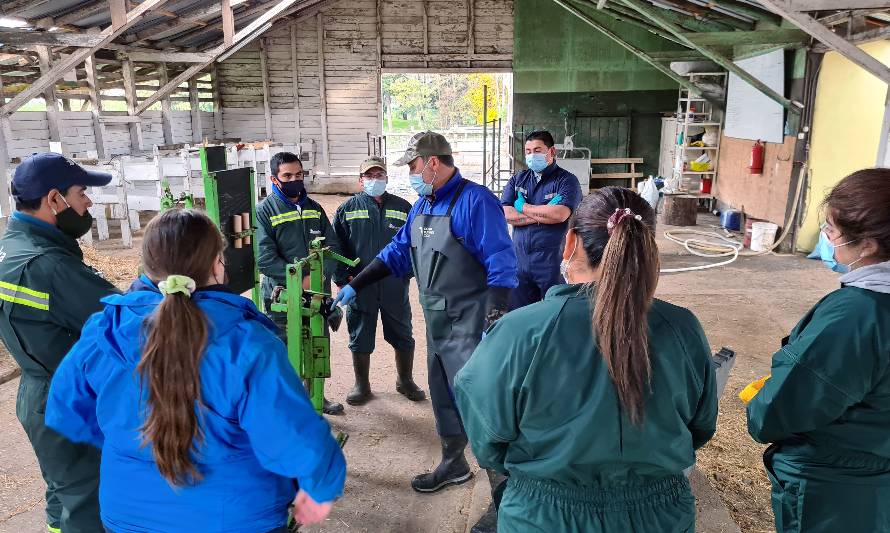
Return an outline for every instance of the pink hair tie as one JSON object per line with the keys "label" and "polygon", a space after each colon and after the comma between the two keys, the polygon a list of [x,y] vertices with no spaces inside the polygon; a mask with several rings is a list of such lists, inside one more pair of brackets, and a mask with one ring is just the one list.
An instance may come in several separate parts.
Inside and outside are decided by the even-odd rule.
{"label": "pink hair tie", "polygon": [[616,227],[625,219],[631,217],[642,222],[642,217],[636,214],[629,208],[623,208],[625,209],[618,208],[609,219],[607,223],[607,230],[610,236]]}

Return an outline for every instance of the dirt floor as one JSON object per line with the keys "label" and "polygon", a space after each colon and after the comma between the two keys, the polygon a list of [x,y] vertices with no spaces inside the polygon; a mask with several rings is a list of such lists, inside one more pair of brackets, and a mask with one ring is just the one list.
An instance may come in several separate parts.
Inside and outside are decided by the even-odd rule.
{"label": "dirt floor", "polygon": [[[688,273],[664,275],[659,284],[658,297],[689,308],[700,318],[713,348],[732,347],[739,357],[722,400],[717,436],[699,454],[698,465],[702,475],[696,490],[700,501],[699,531],[730,531],[734,528],[707,522],[706,515],[724,504],[743,532],[773,531],[769,499],[769,484],[763,472],[760,455],[763,448],[747,436],[743,405],[736,395],[745,384],[768,373],[770,358],[781,340],[810,306],[837,284],[835,275],[819,263],[796,256],[762,256],[741,259],[727,267]],[[440,455],[429,402],[413,404],[394,392],[395,374],[392,348],[384,343],[379,329],[371,381],[377,399],[362,408],[347,408],[346,416],[330,418],[334,429],[351,435],[345,450],[349,467],[346,491],[327,522],[311,531],[340,532],[465,532],[487,503],[487,484],[482,479],[429,496],[416,495],[409,487],[410,476],[434,467]],[[34,456],[14,414],[16,379],[0,386],[0,533],[41,532],[43,488]],[[86,260],[124,289],[138,268],[138,236],[133,250],[123,250],[103,245],[100,252],[86,250]],[[328,396],[341,401],[351,386],[351,365],[345,328],[332,336],[332,371]],[[412,287],[412,305],[417,349],[416,376],[419,383],[426,385],[424,322]],[[672,243],[660,238],[663,267],[703,264]],[[316,196],[330,215],[346,198],[342,196]],[[11,367],[6,353],[0,353],[0,380]],[[698,218],[702,225],[715,222],[704,214]],[[716,489],[717,498],[706,481]]]}

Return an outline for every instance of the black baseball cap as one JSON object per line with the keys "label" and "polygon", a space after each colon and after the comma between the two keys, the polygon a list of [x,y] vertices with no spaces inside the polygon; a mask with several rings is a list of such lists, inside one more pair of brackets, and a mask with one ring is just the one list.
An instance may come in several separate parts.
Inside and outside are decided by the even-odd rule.
{"label": "black baseball cap", "polygon": [[78,185],[86,187],[93,186],[103,186],[110,183],[112,175],[108,173],[89,170],[82,167],[70,159],[60,154],[51,152],[40,152],[32,155],[23,160],[16,169],[12,181],[12,185],[15,191],[15,196],[20,200],[34,200],[42,198],[52,189],[64,190],[72,186]]}

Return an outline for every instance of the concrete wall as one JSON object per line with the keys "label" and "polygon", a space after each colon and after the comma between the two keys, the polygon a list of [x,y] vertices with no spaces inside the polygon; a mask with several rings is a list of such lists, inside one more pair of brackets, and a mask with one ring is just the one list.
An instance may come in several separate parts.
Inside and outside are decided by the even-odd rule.
{"label": "concrete wall", "polygon": [[[818,240],[819,228],[820,205],[829,190],[845,176],[859,169],[875,166],[878,152],[882,122],[884,118],[887,85],[835,52],[825,54],[818,81],[810,153],[811,178],[806,196],[806,210],[797,245],[802,252],[812,250]],[[890,65],[890,41],[880,41],[866,44],[860,47],[885,64]]]}

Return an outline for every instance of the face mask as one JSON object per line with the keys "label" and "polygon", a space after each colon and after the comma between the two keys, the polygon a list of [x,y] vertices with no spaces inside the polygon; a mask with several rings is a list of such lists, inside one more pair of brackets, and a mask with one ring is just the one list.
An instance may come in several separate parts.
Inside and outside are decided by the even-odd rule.
{"label": "face mask", "polygon": [[426,183],[423,178],[423,171],[426,169],[428,162],[424,166],[420,173],[408,175],[411,186],[419,196],[423,197],[432,195],[433,191],[432,183]]}
{"label": "face mask", "polygon": [[294,180],[296,181],[284,182],[276,181],[276,184],[281,192],[288,198],[300,198],[305,192],[304,180]]}
{"label": "face mask", "polygon": [[385,193],[387,186],[387,182],[383,180],[373,179],[365,179],[363,183],[363,187],[366,194],[373,197],[378,197]]}
{"label": "face mask", "polygon": [[525,159],[527,167],[536,173],[541,173],[548,165],[545,154],[535,153],[530,154],[526,154]]}
{"label": "face mask", "polygon": [[76,239],[80,238],[90,231],[93,222],[93,218],[89,211],[85,211],[83,215],[78,214],[68,203],[63,196],[60,196],[66,204],[67,208],[57,213],[53,212],[56,217],[56,226],[64,233]]}
{"label": "face mask", "polygon": [[568,277],[568,268],[572,260],[577,249],[578,241],[578,236],[575,240],[575,245],[571,254],[570,255],[568,260],[562,260],[560,264],[560,273],[567,283],[572,284]]}
{"label": "face mask", "polygon": [[835,257],[835,249],[849,245],[856,241],[849,241],[838,245],[834,245],[823,231],[820,235],[820,240],[818,246],[820,253],[820,257],[825,264],[832,270],[839,273],[844,274],[849,272],[855,264],[862,260],[861,257],[849,265],[838,262]]}

